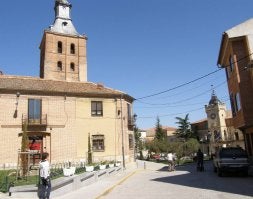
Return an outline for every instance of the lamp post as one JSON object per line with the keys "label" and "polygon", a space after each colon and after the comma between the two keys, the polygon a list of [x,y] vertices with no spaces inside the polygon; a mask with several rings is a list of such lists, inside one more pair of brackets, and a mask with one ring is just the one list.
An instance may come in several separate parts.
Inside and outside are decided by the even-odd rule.
{"label": "lamp post", "polygon": [[135,137],[136,133],[139,133],[134,131],[138,130],[136,128],[136,126],[137,114],[134,114],[133,117],[133,136],[134,150],[134,163],[136,160],[136,141]]}
{"label": "lamp post", "polygon": [[17,111],[18,105],[20,94],[18,91],[16,94],[16,100],[15,104],[16,106],[15,111],[13,117],[16,118],[17,118],[18,114],[18,109]]}

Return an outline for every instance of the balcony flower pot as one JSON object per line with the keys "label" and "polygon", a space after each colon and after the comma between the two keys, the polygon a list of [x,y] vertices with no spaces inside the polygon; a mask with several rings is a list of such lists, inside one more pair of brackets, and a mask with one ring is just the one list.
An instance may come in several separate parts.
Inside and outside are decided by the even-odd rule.
{"label": "balcony flower pot", "polygon": [[100,166],[99,164],[99,169],[101,170],[105,170],[106,169],[106,165],[105,164],[101,164]]}
{"label": "balcony flower pot", "polygon": [[94,171],[94,166],[92,165],[87,165],[85,166],[86,172],[90,172]]}
{"label": "balcony flower pot", "polygon": [[109,163],[109,168],[113,168],[114,167],[114,163]]}
{"label": "balcony flower pot", "polygon": [[116,162],[115,165],[117,167],[118,167],[122,164],[120,162]]}
{"label": "balcony flower pot", "polygon": [[64,168],[63,171],[64,176],[68,176],[66,177],[74,175],[75,173],[76,168],[74,167],[70,167],[68,168]]}

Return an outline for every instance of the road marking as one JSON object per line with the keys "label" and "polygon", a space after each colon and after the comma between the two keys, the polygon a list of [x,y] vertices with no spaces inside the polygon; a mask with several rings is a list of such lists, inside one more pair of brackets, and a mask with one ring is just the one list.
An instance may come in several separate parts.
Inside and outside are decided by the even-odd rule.
{"label": "road marking", "polygon": [[136,170],[138,171],[135,171],[130,174],[121,180],[111,187],[105,191],[97,197],[95,198],[98,199],[102,198],[102,197],[107,195],[108,194],[117,186],[121,184],[129,178],[141,170]]}

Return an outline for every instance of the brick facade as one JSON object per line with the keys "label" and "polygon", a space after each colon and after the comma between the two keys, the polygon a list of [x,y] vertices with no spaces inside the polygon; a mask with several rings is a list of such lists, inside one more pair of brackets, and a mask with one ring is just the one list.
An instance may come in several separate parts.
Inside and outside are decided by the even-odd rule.
{"label": "brick facade", "polygon": [[252,101],[253,97],[253,89],[252,68],[252,64],[253,56],[252,58],[253,41],[252,37],[253,19],[250,19],[230,29],[223,33],[218,60],[218,64],[225,69],[227,76],[228,90],[229,90],[231,105],[233,116],[232,122],[235,128],[239,128],[243,133],[245,139],[245,143],[246,149],[249,155],[253,157],[253,105]]}
{"label": "brick facade", "polygon": [[[22,125],[22,116],[27,114],[28,110],[28,99],[42,99],[42,115],[47,115],[47,125],[44,131],[39,131],[33,127],[28,130],[28,133],[31,138],[39,135],[43,135],[43,151],[50,152],[50,156],[52,163],[69,161],[76,162],[87,159],[88,145],[88,134],[93,135],[99,134],[104,135],[104,139],[105,151],[93,152],[94,161],[111,160],[122,160],[122,138],[121,117],[118,112],[121,108],[120,99],[96,98],[82,98],[76,97],[54,96],[24,95],[21,94],[18,100],[17,111],[17,117],[13,118],[16,107],[16,94],[1,94],[0,101],[0,106],[5,108],[0,109],[0,130],[2,139],[0,141],[0,166],[6,163],[13,164],[17,162],[18,149],[21,147]],[[127,115],[127,101],[123,100],[122,106],[123,114],[123,127],[125,154],[126,160],[128,162],[133,160],[133,150],[129,148],[129,134],[134,134],[128,127]],[[98,117],[91,116],[91,101],[102,101],[103,105],[103,117]]]}

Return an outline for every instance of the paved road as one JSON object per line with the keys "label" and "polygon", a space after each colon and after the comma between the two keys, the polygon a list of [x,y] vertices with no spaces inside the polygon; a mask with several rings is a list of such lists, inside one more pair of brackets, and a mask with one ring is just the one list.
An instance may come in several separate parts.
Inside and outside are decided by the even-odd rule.
{"label": "paved road", "polygon": [[[205,164],[206,172],[197,172],[195,166],[196,165],[189,165],[177,167],[177,171],[172,172],[168,172],[167,168],[164,164],[160,164],[148,162],[145,163],[145,170],[144,167],[144,162],[138,162],[138,168],[136,171],[136,165],[129,167],[124,171],[110,177],[104,178],[88,186],[86,186],[80,189],[58,197],[52,196],[52,199],[130,199],[206,199],[253,199],[253,177],[242,177],[239,175],[228,175],[224,177],[219,177],[213,172],[211,163]],[[0,198],[14,199],[14,197],[9,197],[0,194]]]}
{"label": "paved road", "polygon": [[149,199],[187,199],[191,198],[194,199],[246,199],[253,198],[253,177],[243,177],[239,175],[233,175],[229,174],[224,177],[218,177],[213,171],[211,163],[205,165],[207,171],[203,172],[197,172],[195,166],[196,165],[189,165],[177,168],[177,171],[173,172],[168,172],[166,167],[159,165],[146,165],[147,169],[138,171],[123,182],[122,182],[103,193],[97,198],[104,199],[138,199],[142,198]]}

